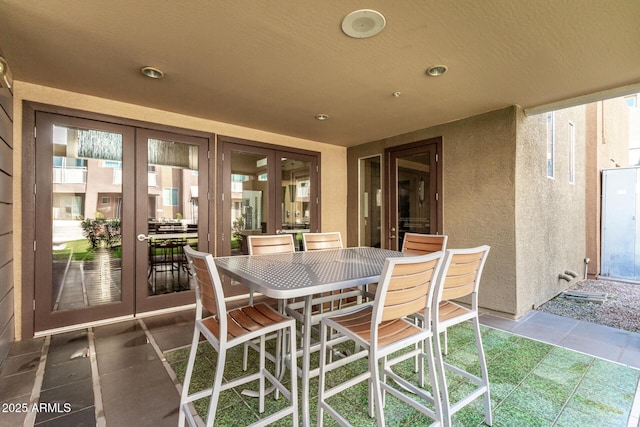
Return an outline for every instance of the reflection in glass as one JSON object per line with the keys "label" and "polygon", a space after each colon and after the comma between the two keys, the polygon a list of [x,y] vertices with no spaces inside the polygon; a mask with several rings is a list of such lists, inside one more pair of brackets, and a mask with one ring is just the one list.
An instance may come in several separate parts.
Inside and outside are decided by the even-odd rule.
{"label": "reflection in glass", "polygon": [[149,295],[155,295],[190,290],[189,273],[182,247],[188,244],[197,249],[198,233],[198,146],[172,141],[148,139],[147,189],[148,249],[148,273]]}
{"label": "reflection in glass", "polygon": [[264,155],[233,150],[231,158],[231,255],[248,254],[247,235],[262,234],[267,232],[269,197],[268,176],[268,158]]}
{"label": "reflection in glass", "polygon": [[426,234],[430,234],[430,197],[428,197],[430,185],[430,152],[423,153],[397,158],[397,164],[398,230],[398,248],[402,247],[404,234],[408,232]]}
{"label": "reflection in glass", "polygon": [[360,216],[359,221],[360,225],[359,242],[359,246],[377,247],[381,247],[381,209],[382,205],[381,176],[381,160],[380,156],[360,159],[359,171],[360,175],[359,184],[360,182]]}
{"label": "reflection in glass", "polygon": [[311,166],[310,162],[289,158],[281,158],[281,173],[282,193],[281,216],[281,224],[280,233],[290,233],[294,235],[294,240],[296,240],[298,249],[302,249],[302,232],[309,232],[310,218],[310,199],[311,191],[310,176]]}
{"label": "reflection in glass", "polygon": [[57,311],[78,309],[121,301],[121,245],[122,183],[122,135],[113,133],[53,125],[53,146],[52,171],[53,177],[52,212],[52,247],[53,251],[52,310]]}

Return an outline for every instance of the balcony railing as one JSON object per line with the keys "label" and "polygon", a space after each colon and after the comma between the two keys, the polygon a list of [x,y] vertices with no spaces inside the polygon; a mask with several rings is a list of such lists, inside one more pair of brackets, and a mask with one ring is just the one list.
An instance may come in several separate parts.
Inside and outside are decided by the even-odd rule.
{"label": "balcony railing", "polygon": [[53,167],[53,184],[85,184],[87,179],[87,167]]}

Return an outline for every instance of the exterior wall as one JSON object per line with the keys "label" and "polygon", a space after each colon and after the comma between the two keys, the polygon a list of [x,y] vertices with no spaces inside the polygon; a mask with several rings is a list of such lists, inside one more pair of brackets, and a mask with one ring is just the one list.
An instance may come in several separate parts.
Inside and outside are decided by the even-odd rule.
{"label": "exterior wall", "polygon": [[[21,265],[22,217],[21,213],[22,197],[22,161],[22,101],[30,101],[109,115],[216,134],[290,147],[300,147],[321,153],[321,226],[323,230],[339,231],[345,235],[347,230],[346,215],[347,193],[346,148],[318,142],[243,127],[149,108],[61,90],[19,81],[14,81],[14,131],[14,177],[13,183],[14,205],[13,213],[14,227],[14,256],[15,265]],[[15,297],[16,338],[21,340],[22,298],[22,273],[20,269],[16,269],[14,281],[15,285]],[[215,165],[216,159],[214,155],[210,162]]]}
{"label": "exterior wall", "polygon": [[[585,164],[585,108],[578,107],[556,113],[556,129],[562,129],[556,136],[556,180],[546,177],[546,124],[544,115],[525,117],[521,109],[515,106],[446,124],[350,148],[348,152],[349,178],[349,218],[349,245],[357,243],[358,203],[357,167],[359,158],[384,153],[385,148],[441,136],[443,140],[441,167],[443,171],[443,214],[444,233],[449,236],[449,247],[456,248],[487,244],[492,248],[484,271],[479,301],[483,309],[516,318],[551,298],[570,283],[557,277],[566,270],[575,270],[580,278],[585,254]],[[569,156],[567,123],[570,119],[574,123],[576,134],[576,184],[568,184]],[[383,231],[388,229],[383,219]]]}
{"label": "exterior wall", "polygon": [[[385,148],[442,136],[442,158],[440,166],[443,171],[443,230],[449,237],[448,247],[459,248],[487,244],[492,247],[483,276],[479,301],[483,308],[511,317],[519,315],[517,308],[515,203],[516,106],[358,146],[348,149],[349,189],[348,223],[350,230],[356,230],[348,235],[348,245],[357,244],[358,212],[357,204],[358,184],[358,158],[384,153]],[[383,192],[387,191],[387,183],[383,181]],[[383,217],[383,231],[388,228]]]}
{"label": "exterior wall", "polygon": [[588,267],[588,277],[594,277],[601,273],[601,170],[613,167],[623,167],[629,165],[629,108],[624,101],[624,97],[593,103],[586,106],[586,150],[585,167],[591,172],[585,177],[586,207],[586,255],[591,261]]}
{"label": "exterior wall", "polygon": [[12,191],[14,171],[13,154],[13,96],[10,90],[3,87],[0,91],[0,366],[8,353],[15,336],[14,329],[15,320],[14,311],[14,300],[15,296],[13,276],[14,263],[13,258],[13,220],[12,216],[13,204],[13,198]]}
{"label": "exterior wall", "polygon": [[[526,117],[520,109],[517,114],[516,163],[516,225],[517,317],[545,302],[567,287],[571,283],[558,277],[568,270],[578,273],[578,279],[582,277],[585,253],[585,106],[555,111],[555,178],[548,178],[546,168],[546,114]],[[573,122],[575,134],[575,184],[569,183],[569,121]]]}

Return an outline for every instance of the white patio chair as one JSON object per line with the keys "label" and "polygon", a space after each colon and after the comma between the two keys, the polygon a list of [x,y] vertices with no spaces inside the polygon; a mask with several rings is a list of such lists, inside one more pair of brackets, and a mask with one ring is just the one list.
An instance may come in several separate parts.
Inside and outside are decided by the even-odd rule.
{"label": "white patio chair", "polygon": [[[275,254],[290,253],[295,252],[295,246],[292,234],[282,234],[280,235],[253,235],[247,236],[247,244],[249,255],[256,255]],[[243,370],[247,370],[248,358],[248,348],[253,343],[249,342],[244,343],[243,358]],[[254,291],[250,289],[249,304],[253,306],[254,300]]]}
{"label": "white patio chair", "polygon": [[[420,311],[428,319],[431,315],[433,297],[443,255],[442,251],[428,255],[387,259],[377,288],[373,306],[367,306],[340,316],[325,317],[321,322],[321,344],[318,407],[318,425],[322,425],[325,411],[343,425],[349,425],[348,421],[326,401],[330,398],[363,381],[369,381],[369,415],[374,417],[374,407],[378,426],[385,426],[384,406],[384,393],[390,393],[439,423],[442,417],[439,388],[432,344],[433,332],[428,321],[419,326],[407,320],[406,317]],[[391,365],[413,358],[418,352],[424,352],[428,361],[432,393],[398,375],[391,369]],[[370,368],[365,372],[330,388],[326,388],[327,373],[366,357]],[[353,340],[363,350],[355,354],[328,362],[327,353],[332,344],[345,339]],[[332,341],[328,339],[327,330],[331,328],[336,330],[342,335]],[[405,390],[409,390],[412,394],[407,394],[387,383],[389,377]],[[392,359],[388,356],[406,348],[411,350]],[[425,405],[419,398],[432,403],[433,409]],[[413,346],[418,343],[418,350]]]}
{"label": "white patio chair", "polygon": [[[445,425],[451,425],[451,416],[480,396],[484,394],[485,423],[492,426],[492,418],[490,392],[486,360],[483,348],[478,315],[478,290],[483,269],[490,247],[485,245],[476,248],[447,250],[433,304],[435,308],[432,312],[431,322],[423,322],[433,324],[433,332],[436,337],[449,327],[467,321],[471,321],[473,325],[477,352],[481,375],[478,377],[457,367],[443,361],[440,343],[438,339],[434,339],[436,358],[440,372],[442,396],[443,416]],[[456,403],[451,404],[447,386],[445,370],[450,370],[466,378],[478,387]],[[471,295],[471,307],[462,306],[452,300]]]}
{"label": "white patio chair", "polygon": [[[265,343],[268,336],[275,334],[280,341],[287,329],[291,335],[295,333],[295,320],[282,315],[265,304],[257,304],[227,311],[220,278],[211,254],[196,251],[187,245],[184,249],[195,284],[196,302],[196,315],[194,331],[180,402],[179,425],[183,427],[187,419],[192,427],[196,422],[188,403],[210,396],[210,401],[206,423],[210,427],[214,426],[218,400],[221,392],[259,379],[259,412],[263,414],[265,405],[265,379],[288,399],[291,405],[272,414],[256,422],[252,426],[264,426],[291,415],[293,425],[298,426],[298,412],[297,371],[294,357],[290,374],[290,391],[285,387],[280,380],[265,367]],[[257,372],[227,381],[223,379],[227,350],[251,340],[259,340],[259,368]],[[201,334],[217,352],[217,361],[214,381],[211,388],[189,394],[189,389]],[[276,362],[280,357],[280,343],[276,347]],[[294,341],[290,340],[290,353],[295,353]],[[203,309],[207,310],[211,315],[203,319]]]}

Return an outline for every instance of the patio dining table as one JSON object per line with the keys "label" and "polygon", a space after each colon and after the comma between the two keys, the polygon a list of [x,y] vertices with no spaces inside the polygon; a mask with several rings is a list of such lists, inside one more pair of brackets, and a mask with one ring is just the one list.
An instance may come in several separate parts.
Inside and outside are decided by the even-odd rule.
{"label": "patio dining table", "polygon": [[378,282],[386,259],[390,257],[406,256],[401,252],[371,247],[357,247],[322,251],[300,252],[281,254],[223,257],[215,258],[215,263],[220,273],[241,282],[255,291],[268,297],[284,301],[300,297],[304,297],[303,320],[302,366],[299,373],[302,379],[302,420],[304,426],[310,423],[309,397],[309,379],[318,376],[318,369],[310,370],[311,337],[312,295],[370,284]]}

